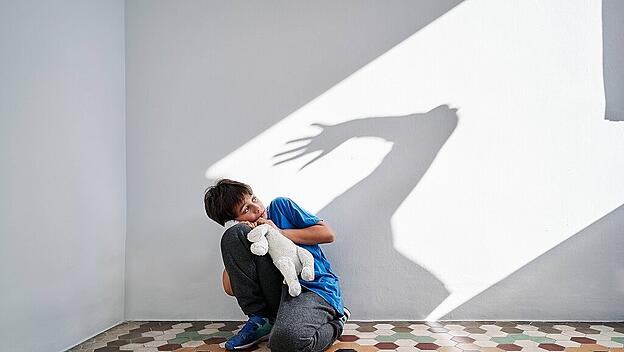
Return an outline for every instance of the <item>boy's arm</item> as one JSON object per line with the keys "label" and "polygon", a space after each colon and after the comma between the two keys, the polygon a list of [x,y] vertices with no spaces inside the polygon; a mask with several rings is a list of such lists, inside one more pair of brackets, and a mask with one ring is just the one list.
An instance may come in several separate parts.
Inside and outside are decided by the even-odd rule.
{"label": "boy's arm", "polygon": [[335,233],[322,219],[320,222],[307,228],[297,229],[285,229],[279,230],[288,238],[298,244],[311,245],[325,243],[331,243],[335,241]]}
{"label": "boy's arm", "polygon": [[331,243],[335,241],[335,232],[322,220],[316,224],[302,229],[279,229],[271,220],[259,219],[258,223],[267,223],[279,230],[283,234],[297,244],[311,245],[325,243]]}

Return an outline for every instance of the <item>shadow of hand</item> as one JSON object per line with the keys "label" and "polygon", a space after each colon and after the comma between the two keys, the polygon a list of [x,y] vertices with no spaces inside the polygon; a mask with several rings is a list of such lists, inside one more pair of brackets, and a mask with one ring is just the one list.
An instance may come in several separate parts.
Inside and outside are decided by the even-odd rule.
{"label": "shadow of hand", "polygon": [[333,125],[326,125],[318,123],[314,123],[310,125],[319,127],[323,130],[318,135],[290,140],[285,144],[292,144],[300,142],[309,142],[301,146],[275,154],[273,158],[288,154],[295,153],[294,155],[273,164],[275,166],[304,157],[304,156],[318,151],[322,152],[303,165],[300,169],[301,170],[325,155],[332,151],[341,144],[345,142],[353,136],[345,132],[345,123]]}

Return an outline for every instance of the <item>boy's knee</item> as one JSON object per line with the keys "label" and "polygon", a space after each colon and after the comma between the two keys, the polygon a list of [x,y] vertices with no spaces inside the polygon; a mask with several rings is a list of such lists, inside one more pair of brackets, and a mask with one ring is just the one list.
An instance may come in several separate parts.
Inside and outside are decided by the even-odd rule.
{"label": "boy's knee", "polygon": [[290,352],[295,351],[299,352],[310,351],[313,349],[313,338],[302,334],[301,329],[297,329],[296,327],[280,325],[276,324],[272,330],[269,343],[270,348],[272,352],[283,352],[287,351]]}
{"label": "boy's knee", "polygon": [[221,238],[221,247],[222,251],[233,246],[238,246],[242,243],[247,245],[247,234],[251,231],[251,227],[245,224],[239,223],[227,229],[223,234]]}
{"label": "boy's knee", "polygon": [[239,223],[230,227],[226,230],[224,234],[230,233],[234,233],[238,235],[240,234],[244,234],[245,235],[251,231],[251,227],[248,225],[244,223]]}

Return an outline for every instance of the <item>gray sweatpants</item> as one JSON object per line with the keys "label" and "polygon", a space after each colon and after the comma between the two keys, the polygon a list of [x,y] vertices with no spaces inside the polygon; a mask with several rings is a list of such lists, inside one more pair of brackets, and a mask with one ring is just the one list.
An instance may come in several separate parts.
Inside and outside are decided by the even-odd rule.
{"label": "gray sweatpants", "polygon": [[288,293],[287,286],[283,284],[283,278],[272,262],[270,256],[257,256],[251,253],[250,248],[251,244],[246,237],[251,228],[244,224],[238,224],[225,231],[221,239],[221,251],[224,264],[229,276],[233,292],[240,307],[246,315],[258,313],[276,320],[270,336],[269,345],[272,351],[322,351],[328,348],[342,333],[342,327],[338,320],[339,316],[335,309],[322,298],[313,292],[303,288],[301,295],[292,298]]}

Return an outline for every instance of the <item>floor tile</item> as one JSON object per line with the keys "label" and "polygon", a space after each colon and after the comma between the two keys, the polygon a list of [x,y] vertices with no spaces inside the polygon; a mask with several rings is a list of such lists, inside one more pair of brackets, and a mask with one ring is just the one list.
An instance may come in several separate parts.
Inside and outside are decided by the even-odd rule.
{"label": "floor tile", "polygon": [[[343,335],[327,350],[331,352],[338,351],[418,351],[467,352],[472,351],[495,352],[513,351],[532,352],[562,351],[567,352],[587,352],[594,351],[624,352],[624,323],[553,322],[469,322],[364,322],[350,321],[345,326]],[[190,322],[171,321],[167,322],[127,322],[114,327],[68,350],[74,352],[101,352],[124,351],[150,352],[165,351],[190,352],[224,351],[224,342],[240,329],[244,322],[236,321],[217,322],[203,321]],[[263,343],[246,351],[268,351],[267,343]]]}

